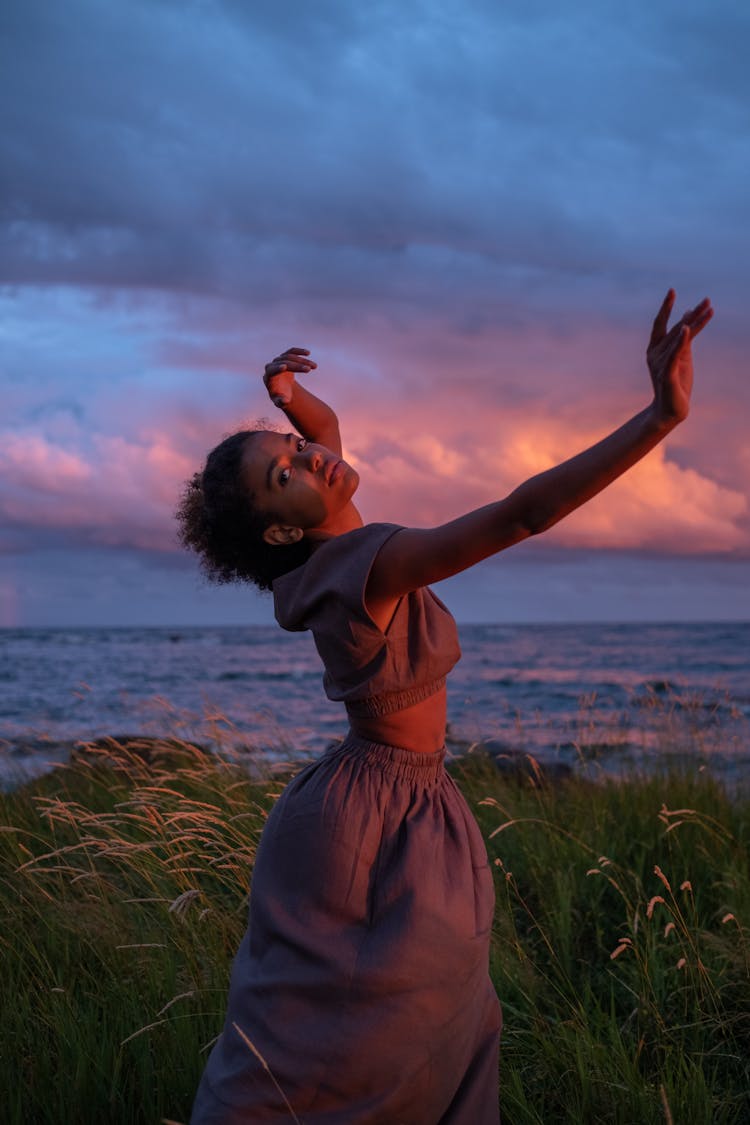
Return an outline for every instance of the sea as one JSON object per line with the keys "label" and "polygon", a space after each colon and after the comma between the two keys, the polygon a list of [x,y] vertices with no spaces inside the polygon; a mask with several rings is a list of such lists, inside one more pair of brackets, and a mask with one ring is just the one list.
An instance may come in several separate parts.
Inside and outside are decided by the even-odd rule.
{"label": "sea", "polygon": [[[683,758],[734,783],[750,780],[750,622],[678,624],[459,624],[462,658],[448,678],[448,758],[486,748],[501,765],[534,760],[548,769],[618,775],[645,768],[670,756]],[[327,700],[322,689],[322,667],[310,634],[286,634],[274,626],[216,627],[7,629],[0,631],[0,787],[7,789],[65,763],[81,744],[98,738],[169,737],[194,742],[238,763],[274,770],[317,757],[348,729],[343,706]]]}

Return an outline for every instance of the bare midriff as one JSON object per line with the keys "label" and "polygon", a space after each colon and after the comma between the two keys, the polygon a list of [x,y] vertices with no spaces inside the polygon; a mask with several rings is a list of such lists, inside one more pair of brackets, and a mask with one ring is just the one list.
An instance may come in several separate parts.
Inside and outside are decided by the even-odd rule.
{"label": "bare midriff", "polygon": [[419,753],[430,753],[438,751],[444,746],[447,714],[447,693],[444,685],[438,692],[416,704],[384,716],[348,716],[352,733],[367,740],[406,749]]}

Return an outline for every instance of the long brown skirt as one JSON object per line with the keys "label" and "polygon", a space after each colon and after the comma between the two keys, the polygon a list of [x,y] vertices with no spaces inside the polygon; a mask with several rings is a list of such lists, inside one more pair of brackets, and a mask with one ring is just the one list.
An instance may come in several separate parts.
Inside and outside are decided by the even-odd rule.
{"label": "long brown skirt", "polygon": [[224,1029],[209,1057],[194,1104],[190,1125],[243,1125],[298,1121],[307,1125],[498,1125],[498,1051],[502,1019],[500,1006],[488,972],[489,939],[494,905],[494,885],[481,832],[459,789],[444,767],[445,750],[424,755],[351,736],[296,775],[276,802],[264,828],[253,869],[248,927],[233,964]]}

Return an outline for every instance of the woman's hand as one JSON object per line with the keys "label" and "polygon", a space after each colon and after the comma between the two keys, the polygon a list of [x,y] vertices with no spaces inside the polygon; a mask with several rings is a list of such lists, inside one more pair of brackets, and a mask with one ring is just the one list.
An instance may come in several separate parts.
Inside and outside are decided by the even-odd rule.
{"label": "woman's hand", "polygon": [[317,367],[316,363],[308,358],[310,350],[293,346],[265,366],[263,381],[274,404],[281,409],[291,403],[295,379],[294,372],[306,373]]}
{"label": "woman's hand", "polygon": [[675,292],[670,288],[655,319],[647,351],[647,361],[654,389],[654,410],[658,421],[673,424],[683,421],[688,414],[693,381],[693,369],[691,349],[692,340],[708,324],[714,313],[708,298],[684,314],[680,321],[667,332],[667,324],[675,301]]}

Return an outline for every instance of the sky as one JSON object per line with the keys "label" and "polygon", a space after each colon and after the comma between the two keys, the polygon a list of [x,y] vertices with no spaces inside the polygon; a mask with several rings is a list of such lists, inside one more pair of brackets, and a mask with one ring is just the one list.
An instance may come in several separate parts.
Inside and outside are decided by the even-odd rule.
{"label": "sky", "polygon": [[196,559],[178,547],[173,513],[181,486],[223,436],[264,416],[287,425],[262,385],[263,364],[291,345],[309,348],[318,365],[307,384],[338,411],[346,456],[362,477],[357,502],[364,519],[431,526],[509,494],[519,483],[597,442],[647,406],[652,392],[644,354],[653,317],[669,285],[677,289],[677,314],[709,294],[717,315],[693,347],[697,376],[688,420],[607,490],[549,530],[440,585],[439,592],[460,621],[651,621],[750,620],[750,377],[747,370],[750,239],[750,7],[735,2],[577,0],[571,5],[531,0],[316,1],[166,0],[4,0],[0,19],[0,626],[251,624],[273,622],[272,602],[247,585],[214,588],[201,580]]}

